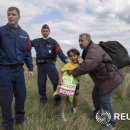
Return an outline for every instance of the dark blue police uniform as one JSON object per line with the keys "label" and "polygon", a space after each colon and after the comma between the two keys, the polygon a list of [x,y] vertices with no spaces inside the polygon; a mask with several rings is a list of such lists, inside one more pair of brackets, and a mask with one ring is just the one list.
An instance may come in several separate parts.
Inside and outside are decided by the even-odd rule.
{"label": "dark blue police uniform", "polygon": [[[34,39],[32,42],[32,46],[35,48],[36,52],[36,61],[38,73],[38,86],[40,98],[40,102],[44,104],[45,103],[47,103],[46,88],[47,76],[49,77],[53,85],[53,90],[55,91],[58,85],[58,79],[59,81],[58,72],[56,68],[55,63],[57,56],[58,55],[63,62],[66,63],[66,60],[67,58],[63,53],[58,43],[53,39],[49,37],[49,38],[46,39],[42,38]],[[60,99],[60,97],[59,96],[55,96],[54,98],[57,103]]]}
{"label": "dark blue police uniform", "polygon": [[24,115],[25,113],[24,108],[24,104],[26,96],[26,91],[24,75],[24,71],[23,66],[24,62],[25,62],[29,70],[30,71],[34,70],[33,69],[31,53],[31,43],[28,35],[24,30],[23,31],[19,25],[18,28],[14,28],[10,27],[7,23],[7,25],[0,27],[0,103],[2,114],[3,121],[3,125],[6,127],[4,128],[12,126],[14,122],[14,118],[12,116],[12,105],[13,95],[15,98],[15,115],[16,123],[18,123],[24,121]]}

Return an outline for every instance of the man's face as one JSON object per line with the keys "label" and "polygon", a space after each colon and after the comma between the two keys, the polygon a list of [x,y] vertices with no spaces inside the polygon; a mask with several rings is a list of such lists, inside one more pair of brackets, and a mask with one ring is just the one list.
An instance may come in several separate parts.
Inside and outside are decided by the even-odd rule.
{"label": "man's face", "polygon": [[50,30],[48,29],[42,29],[41,34],[42,32],[43,37],[47,38],[49,36]]}
{"label": "man's face", "polygon": [[79,45],[81,49],[85,49],[89,43],[87,38],[86,35],[83,35],[79,37]]}
{"label": "man's face", "polygon": [[8,24],[14,27],[17,27],[18,26],[18,22],[20,18],[20,17],[16,10],[11,10],[13,11],[8,11],[7,14],[8,20]]}

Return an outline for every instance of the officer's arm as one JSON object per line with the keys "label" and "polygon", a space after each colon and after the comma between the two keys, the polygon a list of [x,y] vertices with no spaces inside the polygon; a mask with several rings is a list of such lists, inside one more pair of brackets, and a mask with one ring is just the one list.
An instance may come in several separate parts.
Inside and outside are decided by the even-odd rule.
{"label": "officer's arm", "polygon": [[57,43],[56,42],[55,51],[58,56],[59,56],[63,63],[64,62],[66,65],[67,61],[67,56],[65,56],[61,48],[60,49],[60,45]]}
{"label": "officer's arm", "polygon": [[29,71],[33,71],[32,57],[31,51],[32,45],[31,47],[31,42],[28,36],[27,46],[26,49],[25,62],[27,67]]}
{"label": "officer's arm", "polygon": [[2,38],[1,29],[0,32],[0,46],[2,43]]}
{"label": "officer's arm", "polygon": [[31,46],[34,47],[34,40],[31,40]]}

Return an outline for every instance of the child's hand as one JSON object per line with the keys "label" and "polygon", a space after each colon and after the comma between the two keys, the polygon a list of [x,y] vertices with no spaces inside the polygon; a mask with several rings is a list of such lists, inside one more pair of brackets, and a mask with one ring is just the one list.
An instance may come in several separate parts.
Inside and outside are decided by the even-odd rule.
{"label": "child's hand", "polygon": [[63,81],[63,79],[61,77],[58,82],[59,85],[61,85]]}
{"label": "child's hand", "polygon": [[66,72],[68,73],[66,74],[71,75],[72,73],[72,71],[70,70]]}

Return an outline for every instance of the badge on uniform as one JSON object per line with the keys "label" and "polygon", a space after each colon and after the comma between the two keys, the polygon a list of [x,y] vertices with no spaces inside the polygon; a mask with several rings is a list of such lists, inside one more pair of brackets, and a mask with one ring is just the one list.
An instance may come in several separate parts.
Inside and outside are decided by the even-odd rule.
{"label": "badge on uniform", "polygon": [[49,53],[51,53],[51,50],[49,50]]}

